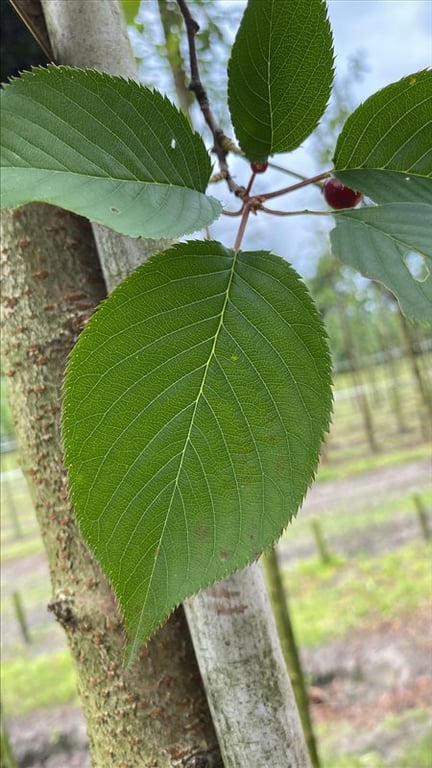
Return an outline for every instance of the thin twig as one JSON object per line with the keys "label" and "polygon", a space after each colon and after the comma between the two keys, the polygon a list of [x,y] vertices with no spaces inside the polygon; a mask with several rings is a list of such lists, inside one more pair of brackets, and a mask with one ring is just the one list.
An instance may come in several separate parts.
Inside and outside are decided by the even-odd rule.
{"label": "thin twig", "polygon": [[226,179],[226,174],[221,172],[218,172],[210,177],[209,182],[209,184],[214,183],[218,183],[221,181],[225,181]]}
{"label": "thin twig", "polygon": [[331,175],[331,171],[327,171],[316,176],[306,179],[295,184],[269,193],[265,193],[260,196],[262,200],[269,200],[276,197],[280,196],[304,187],[311,184],[315,184],[326,179]]}
{"label": "thin twig", "polygon": [[243,208],[242,216],[236,238],[234,245],[234,250],[236,251],[240,250],[241,245],[244,234],[246,228],[247,222],[251,209],[249,205],[245,205],[244,210]]}
{"label": "thin twig", "polygon": [[249,194],[250,192],[256,177],[256,173],[254,172],[253,172],[250,179],[246,189],[245,192],[245,199],[247,199],[249,198]]}
{"label": "thin twig", "polygon": [[191,76],[191,80],[188,88],[194,93],[204,118],[212,134],[214,143],[214,151],[217,157],[221,173],[224,175],[230,191],[239,197],[243,197],[244,193],[244,187],[239,186],[232,178],[226,160],[227,155],[230,150],[232,142],[224,133],[221,128],[217,125],[211,109],[206,91],[201,81],[195,42],[195,37],[199,29],[199,25],[192,16],[188,6],[186,0],[177,0],[178,5],[184,19],[188,41]]}
{"label": "thin twig", "polygon": [[268,214],[276,216],[284,216],[309,215],[323,215],[325,216],[332,215],[332,211],[313,211],[306,209],[295,211],[282,211],[271,209],[261,205],[258,209]]}
{"label": "thin twig", "polygon": [[244,210],[244,206],[237,211],[232,211],[222,210],[222,215],[228,216],[231,217],[236,217],[241,216]]}
{"label": "thin twig", "polygon": [[40,0],[10,0],[11,5],[39,46],[47,58],[49,62],[55,62],[55,58],[52,49]]}

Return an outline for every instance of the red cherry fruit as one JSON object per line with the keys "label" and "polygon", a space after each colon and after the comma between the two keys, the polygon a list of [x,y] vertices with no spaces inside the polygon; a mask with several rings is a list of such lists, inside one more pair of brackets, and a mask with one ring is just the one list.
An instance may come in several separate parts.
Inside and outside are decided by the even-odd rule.
{"label": "red cherry fruit", "polygon": [[332,208],[337,210],[354,207],[359,203],[362,198],[362,193],[345,186],[342,182],[337,179],[332,177],[325,182],[323,189],[324,196],[326,201]]}
{"label": "red cherry fruit", "polygon": [[259,163],[251,163],[251,168],[253,172],[253,173],[258,174],[263,173],[267,170],[268,166],[268,162],[266,160],[265,162]]}

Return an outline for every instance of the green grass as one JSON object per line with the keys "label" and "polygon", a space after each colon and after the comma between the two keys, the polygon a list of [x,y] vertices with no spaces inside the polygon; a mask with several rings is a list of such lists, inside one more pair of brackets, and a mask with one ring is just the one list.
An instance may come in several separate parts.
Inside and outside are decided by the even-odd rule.
{"label": "green grass", "polygon": [[319,469],[317,476],[317,482],[336,481],[364,473],[373,470],[377,470],[419,460],[430,457],[430,443],[426,443],[419,445],[418,444],[396,450],[388,451],[384,453],[370,454],[352,460],[346,461],[346,450],[344,454],[345,461],[341,464],[322,464]]}
{"label": "green grass", "polygon": [[[396,447],[398,451],[410,451],[415,444],[427,442],[428,437],[424,432],[429,420],[409,363],[405,358],[394,362],[394,367],[384,364],[360,371],[361,382],[367,387],[366,396],[374,429],[375,439],[379,449],[379,454],[370,456],[370,451],[366,437],[362,415],[356,396],[341,398],[343,390],[352,390],[355,382],[351,373],[338,374],[334,378],[335,393],[339,396],[335,402],[331,431],[325,449],[326,460],[322,465],[319,476],[321,480],[349,475],[370,468],[369,458],[376,467],[388,465],[383,457],[394,452]],[[398,384],[397,392],[406,432],[400,432],[395,410],[394,391],[390,387],[396,377]],[[417,360],[424,372],[430,369],[432,362],[432,356],[429,352]],[[394,463],[395,457],[390,457],[390,463]],[[343,475],[339,472],[343,464]]]}
{"label": "green grass", "polygon": [[[393,763],[390,767],[376,752],[369,752],[359,756],[357,756],[350,753],[341,755],[334,754],[329,757],[324,757],[323,764],[323,768],[397,768]],[[416,766],[416,768],[420,768],[420,766]],[[412,765],[410,768],[414,768]]]}
{"label": "green grass", "polygon": [[432,735],[430,731],[428,732],[418,742],[407,747],[399,759],[395,768],[423,768],[430,768],[432,764]]}
{"label": "green grass", "polygon": [[7,717],[20,717],[32,711],[42,708],[53,707],[63,704],[72,703],[77,700],[76,681],[76,675],[69,649],[55,654],[39,656],[31,659],[24,656],[2,664],[2,701]]}
{"label": "green grass", "polygon": [[0,433],[2,437],[13,434],[12,416],[10,410],[7,400],[7,383],[4,376],[1,374],[0,379]]}
{"label": "green grass", "polygon": [[44,549],[41,537],[40,538],[38,529],[35,529],[35,535],[31,538],[14,541],[2,546],[2,562],[4,563],[11,560],[24,558],[39,553],[43,553]]}
{"label": "green grass", "polygon": [[20,466],[19,459],[19,455],[17,451],[13,451],[9,452],[0,454],[0,464],[1,472],[5,472],[9,470],[18,468]]}
{"label": "green grass", "polygon": [[[317,729],[323,768],[429,768],[432,764],[432,735],[430,731],[430,716],[426,710],[418,708],[407,711],[400,715],[388,715],[380,726],[380,731],[384,734],[393,732],[395,736],[394,749],[390,758],[384,758],[377,750],[366,752],[360,755],[353,752],[338,754],[335,748],[335,741],[340,735],[341,728],[344,734],[349,732],[349,723],[336,723],[328,722],[320,724]],[[410,731],[413,724],[419,736],[410,740]],[[400,734],[405,734],[402,740]]]}
{"label": "green grass", "polygon": [[341,637],[348,632],[366,627],[377,621],[395,617],[429,603],[431,594],[431,550],[428,544],[420,542],[374,559],[364,556],[348,561],[340,560],[327,566],[314,561],[306,561],[283,573],[284,584],[287,590],[297,639],[300,646],[317,646],[328,640]]}

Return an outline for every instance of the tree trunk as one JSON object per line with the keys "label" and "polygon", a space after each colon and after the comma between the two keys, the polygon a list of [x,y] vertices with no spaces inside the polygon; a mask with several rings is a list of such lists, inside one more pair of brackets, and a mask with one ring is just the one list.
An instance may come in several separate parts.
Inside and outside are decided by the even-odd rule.
{"label": "tree trunk", "polygon": [[215,725],[225,766],[231,768],[308,768],[310,764],[294,696],[289,679],[260,565],[256,564],[216,584],[186,601],[185,609]]}
{"label": "tree trunk", "polygon": [[308,694],[299,651],[291,619],[288,600],[284,589],[276,546],[263,553],[262,562],[267,585],[271,600],[272,607],[285,661],[293,688],[309,754],[313,768],[320,768],[320,762],[315,738],[310,710]]}
{"label": "tree trunk", "polygon": [[427,419],[421,418],[421,428],[423,436],[428,438],[430,431],[429,425],[432,418],[432,393],[429,388],[427,382],[424,381],[417,357],[414,341],[412,335],[411,328],[403,313],[399,310],[399,318],[403,342],[408,360],[412,371],[414,380],[417,386],[420,399],[423,403],[426,413]]}
{"label": "tree trunk", "polygon": [[82,540],[68,502],[66,474],[63,468],[59,418],[61,391],[65,362],[80,329],[105,292],[90,227],[86,221],[50,206],[35,204],[4,214],[2,239],[3,269],[3,352],[23,469],[30,482],[37,515],[49,561],[53,592],[50,609],[65,629],[77,668],[79,687],[87,722],[94,768],[167,768],[176,765],[199,765],[207,767],[221,765],[207,705],[183,612],[177,611],[143,651],[132,671],[123,670],[124,630],[112,590]]}
{"label": "tree trunk", "polygon": [[339,306],[340,319],[345,345],[345,353],[350,363],[351,369],[351,377],[354,387],[359,409],[362,415],[364,428],[370,450],[374,453],[378,452],[378,446],[376,441],[375,432],[371,411],[365,391],[364,392],[363,382],[358,370],[358,364],[355,351],[354,339],[349,318],[348,312],[343,312]]}

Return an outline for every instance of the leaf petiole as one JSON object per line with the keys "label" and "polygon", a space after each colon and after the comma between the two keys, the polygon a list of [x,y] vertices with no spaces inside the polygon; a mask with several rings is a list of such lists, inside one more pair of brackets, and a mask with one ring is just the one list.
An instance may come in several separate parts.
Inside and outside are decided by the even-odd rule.
{"label": "leaf petiole", "polygon": [[331,215],[335,212],[331,211],[313,211],[306,209],[295,211],[281,211],[268,208],[264,206],[260,206],[259,210],[271,215],[280,216],[285,216],[308,215],[315,215],[319,216],[323,215],[326,216]]}
{"label": "leaf petiole", "polygon": [[247,223],[251,209],[250,205],[246,204],[244,207],[239,227],[233,248],[236,252],[240,250],[241,244],[243,238]]}
{"label": "leaf petiole", "polygon": [[331,176],[332,172],[328,171],[309,178],[305,179],[287,187],[269,193],[265,193],[260,196],[262,200],[269,200],[283,195],[312,184],[316,184],[326,179]]}

